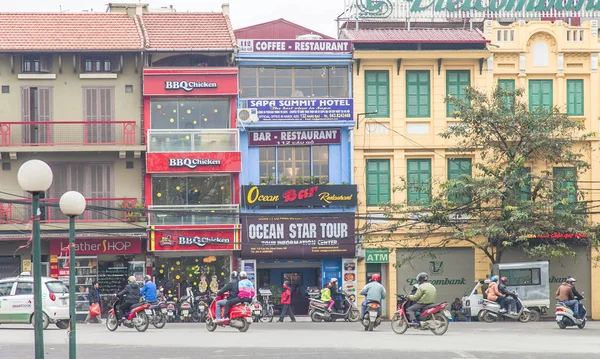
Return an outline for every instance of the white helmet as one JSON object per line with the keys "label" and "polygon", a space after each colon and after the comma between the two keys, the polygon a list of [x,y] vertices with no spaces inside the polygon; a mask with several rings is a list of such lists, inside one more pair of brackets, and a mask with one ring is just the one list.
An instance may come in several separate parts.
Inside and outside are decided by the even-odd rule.
{"label": "white helmet", "polygon": [[239,274],[239,278],[244,279],[248,277],[247,273],[245,271],[241,271]]}
{"label": "white helmet", "polygon": [[129,276],[128,278],[128,282],[131,283],[132,283],[136,282],[136,278],[133,276]]}
{"label": "white helmet", "polygon": [[334,283],[338,281],[337,278],[331,278],[330,281],[332,283]]}

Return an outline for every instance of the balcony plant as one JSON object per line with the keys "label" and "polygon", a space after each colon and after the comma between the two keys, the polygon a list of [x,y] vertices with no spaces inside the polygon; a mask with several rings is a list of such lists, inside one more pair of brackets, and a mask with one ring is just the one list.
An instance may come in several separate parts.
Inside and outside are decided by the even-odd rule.
{"label": "balcony plant", "polygon": [[[147,217],[145,213],[144,212],[132,211],[127,211],[125,215],[125,221],[128,222],[145,222],[147,221]],[[145,206],[139,203],[135,204],[133,207],[129,206],[127,206],[124,201],[123,203],[119,205],[119,208],[145,210]]]}

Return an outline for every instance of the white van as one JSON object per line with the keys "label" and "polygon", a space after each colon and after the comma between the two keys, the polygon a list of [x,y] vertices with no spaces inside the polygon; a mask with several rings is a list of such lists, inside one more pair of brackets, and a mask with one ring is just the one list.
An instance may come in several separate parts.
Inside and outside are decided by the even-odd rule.
{"label": "white van", "polygon": [[[0,280],[0,324],[17,323],[17,324],[26,323],[33,323],[34,300],[33,293],[33,278],[27,271],[17,277],[5,278]],[[55,323],[58,328],[65,329],[69,327],[69,298],[68,289],[63,282],[52,278],[42,277],[42,296],[43,322],[43,328],[46,329],[50,323]]]}

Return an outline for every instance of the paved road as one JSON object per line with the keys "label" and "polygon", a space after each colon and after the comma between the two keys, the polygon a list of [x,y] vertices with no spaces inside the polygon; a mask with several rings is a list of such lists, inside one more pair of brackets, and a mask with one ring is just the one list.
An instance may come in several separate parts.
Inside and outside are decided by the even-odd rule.
{"label": "paved road", "polygon": [[[144,333],[139,333],[133,329],[120,328],[115,332],[110,332],[101,324],[78,325],[78,356],[85,359],[150,358],[158,359],[225,358],[240,358],[249,357],[299,359],[314,358],[375,358],[379,359],[396,358],[456,358],[495,359],[520,358],[524,359],[559,358],[579,359],[598,358],[600,351],[600,323],[589,323],[583,331],[576,328],[561,330],[553,322],[533,323],[452,323],[446,335],[438,337],[429,332],[412,330],[403,335],[393,334],[388,321],[372,333],[364,332],[359,323],[320,323],[301,322],[297,323],[254,323],[246,334],[227,328],[218,328],[213,334],[206,331],[203,324],[171,324],[162,330],[150,329]],[[33,331],[30,326],[11,326],[1,325],[0,330],[0,359],[33,359]],[[50,329],[45,332],[46,359],[63,359],[68,357],[68,339],[66,330]],[[497,352],[493,354],[489,353],[492,346]]]}

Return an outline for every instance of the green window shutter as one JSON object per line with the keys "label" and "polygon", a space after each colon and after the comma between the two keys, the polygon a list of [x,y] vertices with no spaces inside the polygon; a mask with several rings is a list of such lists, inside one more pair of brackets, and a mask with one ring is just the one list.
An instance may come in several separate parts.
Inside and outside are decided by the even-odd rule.
{"label": "green window shutter", "polygon": [[[446,82],[447,90],[446,94],[454,97],[460,99],[464,100],[466,96],[466,87],[470,86],[470,70],[447,70],[446,73]],[[455,109],[451,103],[447,102],[447,116],[451,117]]]}
{"label": "green window shutter", "polygon": [[531,180],[530,176],[531,172],[531,168],[525,167],[527,168],[522,168],[525,173],[527,177],[526,183],[520,188],[520,200],[522,201],[526,201],[531,199]]}
{"label": "green window shutter", "polygon": [[529,111],[535,111],[539,107],[547,110],[551,108],[553,104],[553,95],[552,80],[529,80]]}
{"label": "green window shutter", "polygon": [[[556,190],[566,189],[567,193],[568,203],[575,203],[577,200],[577,177],[576,173],[575,168],[569,167],[557,167],[553,169],[554,185]],[[563,196],[562,198],[558,198],[558,200],[562,200]]]}
{"label": "green window shutter", "polygon": [[583,80],[579,79],[575,79],[571,80],[567,80],[567,114],[570,116],[584,116],[584,103],[583,84]]}
{"label": "green window shutter", "polygon": [[[471,159],[448,159],[448,180],[458,180],[461,176],[466,175],[470,177],[472,174],[472,163]],[[448,200],[458,205],[462,205],[467,203],[471,200],[470,196],[464,196],[454,195],[450,189],[449,197]]]}
{"label": "green window shutter", "polygon": [[[513,79],[499,79],[498,82],[499,87],[507,91],[515,91],[515,80]],[[507,96],[505,100],[505,102],[507,105],[507,107],[512,107],[513,103],[513,98],[509,96]]]}
{"label": "green window shutter", "polygon": [[382,160],[366,160],[366,167],[367,199],[367,206],[375,206],[381,203],[386,203],[390,201],[391,197],[391,189],[390,180],[391,176],[390,172],[390,160],[386,159]]}
{"label": "green window shutter", "polygon": [[429,71],[406,71],[406,116],[410,118],[417,118],[430,117],[430,75]]}
{"label": "green window shutter", "polygon": [[431,178],[432,176],[431,159],[409,159],[407,162],[407,171],[408,183],[407,200],[409,206],[424,205],[430,204],[431,200]]}
{"label": "green window shutter", "polygon": [[365,71],[365,104],[366,112],[377,112],[377,115],[368,115],[368,117],[372,117],[385,118],[390,117],[389,75],[389,71]]}

